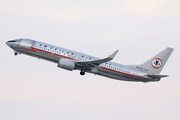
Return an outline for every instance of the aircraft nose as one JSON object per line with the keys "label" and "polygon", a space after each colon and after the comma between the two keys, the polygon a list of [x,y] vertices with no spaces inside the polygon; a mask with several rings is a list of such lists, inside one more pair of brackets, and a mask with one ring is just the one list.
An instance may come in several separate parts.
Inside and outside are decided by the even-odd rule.
{"label": "aircraft nose", "polygon": [[6,44],[9,45],[9,42],[7,40]]}
{"label": "aircraft nose", "polygon": [[11,41],[7,41],[6,43],[8,46],[12,45],[10,44],[17,41],[14,40],[9,40]]}

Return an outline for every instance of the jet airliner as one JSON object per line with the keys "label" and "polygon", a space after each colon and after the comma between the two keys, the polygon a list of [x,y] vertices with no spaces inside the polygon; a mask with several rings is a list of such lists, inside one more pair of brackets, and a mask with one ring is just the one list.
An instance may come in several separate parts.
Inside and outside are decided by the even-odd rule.
{"label": "jet airliner", "polygon": [[47,60],[51,62],[57,63],[57,66],[60,68],[71,71],[74,70],[80,70],[80,75],[85,75],[86,72],[91,73],[110,78],[120,80],[126,81],[147,82],[153,82],[158,81],[162,78],[164,77],[168,77],[168,75],[159,75],[160,73],[167,61],[174,49],[169,47],[168,47],[164,50],[150,59],[144,63],[139,65],[124,65],[116,63],[111,61],[115,56],[118,52],[118,50],[117,49],[114,53],[107,57],[103,59],[101,59],[88,55],[74,51],[70,50],[60,47],[37,41],[29,39],[14,39],[16,40],[11,40],[6,42],[7,45],[14,50],[14,55],[23,54],[35,57],[41,59]]}

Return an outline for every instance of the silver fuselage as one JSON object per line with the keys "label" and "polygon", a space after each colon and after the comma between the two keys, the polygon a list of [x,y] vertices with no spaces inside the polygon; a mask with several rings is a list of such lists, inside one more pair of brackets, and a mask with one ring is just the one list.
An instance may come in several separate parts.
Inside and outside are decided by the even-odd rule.
{"label": "silver fuselage", "polygon": [[[88,55],[70,50],[45,43],[33,40],[27,39],[15,39],[17,40],[8,41],[6,44],[14,50],[15,52],[20,54],[20,53],[32,56],[37,58],[47,60],[56,63],[58,63],[60,59],[64,58],[69,59],[73,61],[89,61],[96,60],[100,59],[89,55]],[[87,69],[86,72],[87,72],[103,76],[119,80],[130,81],[144,82],[155,81],[159,81],[159,79],[154,79],[147,76],[148,73],[144,71],[140,70],[137,69],[130,66],[123,65],[109,61],[110,62],[106,62],[94,67],[95,68]],[[80,70],[80,69],[77,65],[74,69]]]}

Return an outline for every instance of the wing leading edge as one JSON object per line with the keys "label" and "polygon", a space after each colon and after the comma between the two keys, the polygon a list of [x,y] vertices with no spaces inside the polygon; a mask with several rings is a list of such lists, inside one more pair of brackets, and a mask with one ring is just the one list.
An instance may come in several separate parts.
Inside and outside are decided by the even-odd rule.
{"label": "wing leading edge", "polygon": [[109,61],[113,59],[115,57],[119,50],[116,50],[115,52],[106,58],[102,59],[95,60],[89,61],[76,61],[75,64],[77,65],[89,67],[87,66],[96,66]]}

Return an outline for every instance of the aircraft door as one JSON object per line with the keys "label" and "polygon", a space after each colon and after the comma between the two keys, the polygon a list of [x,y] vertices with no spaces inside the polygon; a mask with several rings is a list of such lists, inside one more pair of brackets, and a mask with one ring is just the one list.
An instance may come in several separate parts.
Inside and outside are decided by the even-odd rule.
{"label": "aircraft door", "polygon": [[135,69],[133,72],[133,77],[136,78],[137,78],[137,75],[138,73]]}
{"label": "aircraft door", "polygon": [[26,47],[29,48],[33,47],[32,46],[32,41],[27,41],[26,43]]}
{"label": "aircraft door", "polygon": [[32,42],[33,41],[23,40],[20,42],[20,46],[27,48],[31,48]]}

